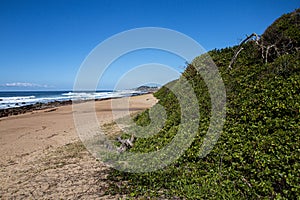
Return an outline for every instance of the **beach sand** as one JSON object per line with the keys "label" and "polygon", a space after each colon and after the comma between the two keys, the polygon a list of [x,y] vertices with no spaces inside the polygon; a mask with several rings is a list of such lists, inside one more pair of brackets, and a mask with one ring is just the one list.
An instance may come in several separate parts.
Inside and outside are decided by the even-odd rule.
{"label": "beach sand", "polygon": [[[0,199],[10,199],[14,198],[21,199],[50,199],[48,198],[63,199],[85,198],[94,199],[114,199],[121,196],[113,196],[105,195],[105,191],[107,186],[106,177],[108,168],[103,164],[91,156],[79,140],[74,124],[72,105],[67,105],[43,110],[35,111],[20,115],[0,118],[0,179],[1,183],[0,190]],[[139,96],[130,97],[130,113],[135,113],[146,109],[154,105],[157,101],[152,94],[148,94]],[[99,123],[102,125],[113,122],[113,118],[111,110],[111,104],[112,100],[95,101],[96,112]],[[116,118],[124,116],[123,107],[119,107],[114,113]],[[115,134],[112,129],[111,134]]]}

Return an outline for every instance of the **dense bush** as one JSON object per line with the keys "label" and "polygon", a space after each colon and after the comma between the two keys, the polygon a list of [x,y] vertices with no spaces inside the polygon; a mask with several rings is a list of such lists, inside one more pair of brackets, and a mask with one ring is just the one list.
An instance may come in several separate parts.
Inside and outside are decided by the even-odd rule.
{"label": "dense bush", "polygon": [[[286,49],[286,45],[280,46],[282,54],[275,57],[269,63],[264,63],[259,49],[254,42],[249,42],[244,45],[244,50],[239,56],[232,70],[228,70],[228,65],[237,47],[209,51],[210,55],[218,67],[226,87],[227,99],[227,114],[223,132],[210,154],[204,158],[199,158],[199,150],[209,124],[211,107],[209,94],[205,83],[195,69],[201,59],[196,58],[193,63],[189,64],[182,76],[190,82],[198,98],[200,116],[198,133],[189,149],[173,164],[161,170],[153,172],[136,174],[121,172],[114,170],[109,177],[111,181],[110,193],[123,193],[134,197],[139,196],[145,196],[165,198],[178,198],[198,199],[202,198],[217,199],[230,199],[235,198],[246,199],[279,198],[290,199],[297,199],[300,195],[300,124],[299,116],[300,108],[300,67],[299,36],[300,32],[299,25],[299,9],[297,11],[283,16],[267,29],[263,36],[264,41],[272,42],[277,37],[293,41],[293,48]],[[161,88],[155,95],[159,100],[159,104],[165,107],[167,114],[167,119],[162,130],[151,138],[137,140],[134,147],[131,151],[145,152],[154,151],[169,143],[175,135],[181,122],[180,115],[180,107],[176,98],[170,88],[179,86],[181,80],[176,80]],[[141,125],[150,124],[150,118],[146,111],[134,119]]]}
{"label": "dense bush", "polygon": [[299,50],[300,40],[300,9],[297,9],[297,10],[289,14],[285,14],[275,21],[271,26],[267,28],[263,35],[261,39],[263,44],[267,46],[275,45],[277,49],[273,48],[270,49],[270,58],[274,60],[274,58],[278,57],[278,55],[282,55],[288,53],[293,53],[298,50]]}

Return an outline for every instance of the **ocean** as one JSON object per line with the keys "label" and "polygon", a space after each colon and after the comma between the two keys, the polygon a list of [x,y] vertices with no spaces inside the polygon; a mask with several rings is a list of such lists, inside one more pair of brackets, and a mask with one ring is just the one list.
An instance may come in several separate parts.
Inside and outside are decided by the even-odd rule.
{"label": "ocean", "polygon": [[102,90],[98,91],[89,92],[85,91],[83,92],[63,91],[0,91],[0,109],[4,109],[11,108],[20,107],[28,105],[32,105],[38,103],[46,103],[58,101],[81,100],[85,100],[113,98],[133,96],[143,94],[146,92],[131,90],[114,91],[112,90]]}

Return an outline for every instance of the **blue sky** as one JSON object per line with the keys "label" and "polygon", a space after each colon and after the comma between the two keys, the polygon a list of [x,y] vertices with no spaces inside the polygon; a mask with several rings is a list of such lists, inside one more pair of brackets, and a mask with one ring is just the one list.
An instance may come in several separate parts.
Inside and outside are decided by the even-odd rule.
{"label": "blue sky", "polygon": [[[295,10],[300,4],[298,0],[255,0],[249,1],[233,0],[221,1],[197,0],[193,1],[183,0],[93,0],[0,0],[0,90],[55,90],[72,89],[77,72],[81,64],[93,48],[106,39],[123,31],[135,28],[148,27],[161,27],[176,30],[194,39],[207,50],[235,45],[247,34],[254,32],[260,34],[277,18],[281,15]],[[107,73],[100,84],[99,89],[109,89],[114,87],[118,78],[125,72],[133,68],[138,64],[153,62],[161,63],[172,66],[176,71],[182,71],[183,60],[160,51],[144,51],[119,60],[114,65]],[[141,79],[148,74],[140,75]],[[122,65],[123,70],[119,70]],[[127,87],[132,87],[129,83]]]}

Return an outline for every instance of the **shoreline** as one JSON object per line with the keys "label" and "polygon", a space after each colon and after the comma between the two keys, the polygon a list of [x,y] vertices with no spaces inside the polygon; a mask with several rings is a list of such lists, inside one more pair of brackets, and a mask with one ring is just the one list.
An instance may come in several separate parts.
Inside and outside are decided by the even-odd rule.
{"label": "shoreline", "polygon": [[[61,101],[57,101],[45,103],[37,103],[30,105],[28,105],[17,107],[2,109],[0,109],[0,118],[8,117],[10,116],[14,116],[40,110],[53,109],[57,108],[61,106],[71,105],[75,103],[83,103],[91,101],[96,101],[94,102],[109,100],[123,98],[125,97],[109,97],[107,98],[98,99],[84,100],[77,100],[73,101],[71,100]],[[153,94],[153,92],[149,92],[147,93],[136,95],[135,95],[129,97],[140,96],[149,94]]]}
{"label": "shoreline", "polygon": [[[79,139],[76,129],[73,117],[74,112],[71,100],[66,102],[62,102],[58,104],[53,103],[44,105],[42,104],[36,108],[28,109],[21,108],[16,114],[0,118],[0,164],[6,161],[3,157],[7,157],[31,153],[40,149],[45,149],[51,146],[60,146]],[[124,109],[121,107],[127,105],[123,105],[112,113],[112,101],[120,99],[121,102],[123,98],[111,98],[109,99],[104,99],[95,101],[95,112],[99,125],[103,126],[105,124],[112,123],[117,119],[124,116]],[[151,107],[157,103],[157,99],[151,94],[146,94],[129,97],[129,110],[130,114],[143,111],[144,110]],[[76,102],[83,105],[89,101]]]}

